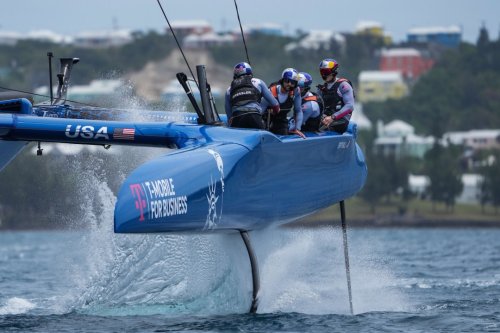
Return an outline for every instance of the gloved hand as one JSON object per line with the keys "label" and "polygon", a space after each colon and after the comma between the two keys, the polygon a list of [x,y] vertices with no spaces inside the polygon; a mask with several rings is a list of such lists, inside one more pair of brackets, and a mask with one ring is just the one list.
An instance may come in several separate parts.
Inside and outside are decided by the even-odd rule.
{"label": "gloved hand", "polygon": [[272,106],[272,111],[273,115],[277,115],[280,111],[280,108],[279,103],[278,105]]}
{"label": "gloved hand", "polygon": [[330,116],[328,116],[323,118],[322,120],[322,124],[328,127],[335,119],[334,115]]}
{"label": "gloved hand", "polygon": [[300,130],[294,129],[292,130],[291,131],[290,129],[289,134],[294,134],[299,136],[304,139],[306,139],[306,137]]}

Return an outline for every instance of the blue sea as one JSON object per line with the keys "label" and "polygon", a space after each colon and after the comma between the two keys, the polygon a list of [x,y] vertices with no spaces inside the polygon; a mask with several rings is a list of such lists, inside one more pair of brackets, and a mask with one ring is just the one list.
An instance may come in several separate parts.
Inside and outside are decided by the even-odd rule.
{"label": "blue sea", "polygon": [[[210,234],[118,235],[112,233],[112,223],[93,222],[87,230],[0,232],[0,332],[500,332],[500,229],[385,229],[353,228],[348,230],[354,315],[350,315],[342,242],[342,233],[338,226],[306,229],[296,228],[278,228],[250,233],[260,266],[261,287],[257,314],[247,314],[251,301],[252,283],[248,258],[243,242],[238,234]],[[111,221],[110,216],[104,216],[103,221]]]}

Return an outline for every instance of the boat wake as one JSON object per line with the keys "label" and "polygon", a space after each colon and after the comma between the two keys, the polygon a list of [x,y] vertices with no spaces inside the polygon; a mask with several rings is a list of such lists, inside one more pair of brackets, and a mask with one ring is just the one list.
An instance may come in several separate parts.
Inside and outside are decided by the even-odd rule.
{"label": "boat wake", "polygon": [[[74,296],[67,301],[71,311],[96,315],[144,315],[159,314],[177,316],[185,314],[208,315],[247,312],[251,302],[252,284],[249,260],[243,243],[238,233],[218,234],[114,234],[112,224],[115,195],[96,170],[82,171],[87,182],[82,189],[95,188],[94,192],[84,191],[83,200],[86,207],[92,207],[82,218],[90,228],[81,241],[80,247],[83,252],[84,263],[76,264],[71,275],[77,286]],[[349,310],[341,233],[339,228],[309,229],[274,228],[252,232],[251,236],[261,269],[261,290],[259,296],[259,313],[294,312],[313,314],[348,314]],[[355,241],[351,246],[351,270],[355,313],[378,311],[405,311],[408,307],[404,296],[398,288],[396,278],[377,260],[372,258],[369,245],[357,246]]]}

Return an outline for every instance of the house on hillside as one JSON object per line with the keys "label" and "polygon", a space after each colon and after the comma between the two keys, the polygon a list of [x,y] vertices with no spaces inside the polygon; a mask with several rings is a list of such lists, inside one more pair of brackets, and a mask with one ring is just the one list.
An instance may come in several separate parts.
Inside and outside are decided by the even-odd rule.
{"label": "house on hillside", "polygon": [[299,49],[309,50],[330,49],[332,43],[338,44],[342,50],[345,48],[345,39],[344,35],[335,32],[330,30],[310,30],[308,34],[299,41],[290,43],[285,46],[285,51],[290,52]]}
{"label": "house on hillside", "polygon": [[458,132],[448,132],[443,135],[443,144],[449,144],[462,145],[466,148],[474,150],[496,149],[500,149],[500,129],[485,129],[483,130],[474,130]]}
{"label": "house on hillside", "polygon": [[461,43],[462,37],[462,32],[460,27],[455,25],[447,27],[421,27],[410,29],[407,34],[407,40],[409,43],[424,44],[435,44],[446,47],[457,47]]}
{"label": "house on hillside", "polygon": [[[214,32],[213,28],[209,22],[205,20],[179,20],[171,22],[171,26],[174,31],[175,35],[181,39],[189,35],[201,35]],[[167,29],[167,33],[170,34],[171,33],[170,29]]]}
{"label": "house on hillside", "polygon": [[73,44],[78,47],[87,48],[104,48],[121,46],[131,42],[133,39],[131,30],[121,29],[122,30],[98,31],[85,31],[81,32],[75,36],[73,40]]}
{"label": "house on hillside", "polygon": [[[457,203],[474,204],[479,204],[479,200],[481,192],[481,184],[484,178],[478,174],[464,174],[460,177],[463,185],[463,189],[459,196],[455,198]],[[431,185],[431,181],[429,177],[425,175],[417,175],[409,174],[408,179],[408,185],[411,192],[415,194],[420,198],[425,198],[427,189]]]}
{"label": "house on hillside", "polygon": [[213,46],[217,46],[230,44],[234,44],[238,39],[232,34],[228,34],[220,35],[213,32],[209,32],[201,35],[196,34],[192,34],[187,36],[183,39],[182,43],[184,47],[193,49],[200,48],[208,48]]}
{"label": "house on hillside", "polygon": [[380,62],[379,69],[382,71],[398,71],[402,73],[405,80],[415,80],[430,69],[431,69],[434,64],[434,60],[423,56],[422,52],[414,48],[395,48],[391,49],[382,49],[380,57]]}
{"label": "house on hillside", "polygon": [[410,156],[422,158],[428,150],[430,150],[435,140],[432,136],[425,137],[416,135],[414,132],[414,127],[404,121],[398,120],[394,120],[385,125],[380,120],[377,124],[377,137],[375,140],[375,152],[386,155],[393,155],[397,158],[404,156]]}
{"label": "house on hillside", "polygon": [[384,101],[388,99],[399,99],[407,95],[409,90],[401,72],[397,71],[361,71],[358,78],[359,86],[357,93],[357,99],[361,102],[380,101]]}
{"label": "house on hillside", "polygon": [[386,33],[382,24],[378,22],[374,21],[359,21],[356,26],[355,31],[355,35],[366,35],[380,38],[384,40],[385,45],[389,45],[392,44],[392,37]]}
{"label": "house on hillside", "polygon": [[351,120],[357,124],[357,128],[360,130],[371,130],[372,126],[372,123],[364,113],[363,110],[363,105],[360,103],[355,103],[354,110],[352,114]]}

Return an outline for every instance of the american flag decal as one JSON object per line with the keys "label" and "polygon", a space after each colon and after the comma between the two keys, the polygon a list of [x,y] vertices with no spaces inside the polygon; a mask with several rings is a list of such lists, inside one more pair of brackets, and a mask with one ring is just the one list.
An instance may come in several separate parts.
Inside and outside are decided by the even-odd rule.
{"label": "american flag decal", "polygon": [[119,140],[134,140],[135,130],[134,128],[115,128],[113,132],[113,138]]}

